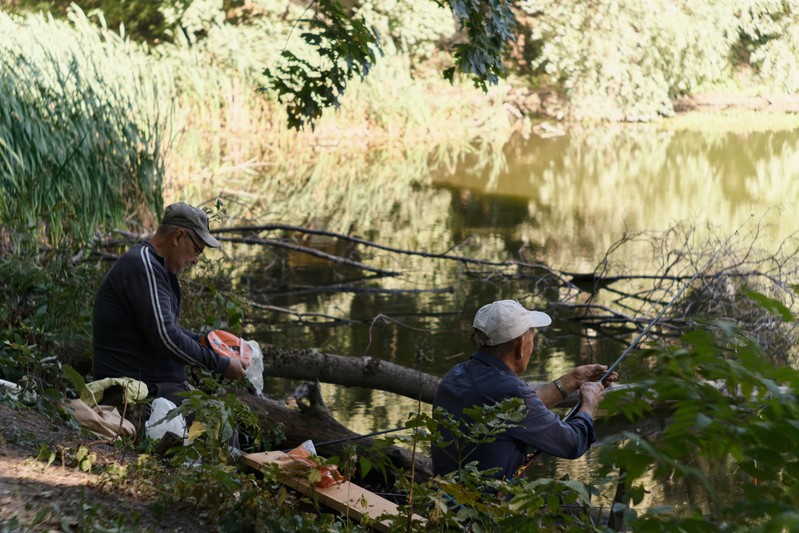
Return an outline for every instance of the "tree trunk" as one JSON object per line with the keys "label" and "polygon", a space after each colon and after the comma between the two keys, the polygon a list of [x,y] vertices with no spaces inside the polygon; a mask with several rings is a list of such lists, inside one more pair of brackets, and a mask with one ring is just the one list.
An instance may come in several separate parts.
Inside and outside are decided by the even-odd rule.
{"label": "tree trunk", "polygon": [[[375,389],[393,393],[431,404],[442,378],[368,356],[362,357],[335,355],[308,349],[293,349],[280,345],[265,344],[260,346],[264,356],[264,372],[266,376],[307,381],[318,381],[340,385]],[[573,393],[559,404],[559,407],[572,407],[579,397],[578,393]],[[535,389],[550,382],[529,382],[530,386]]]}
{"label": "tree trunk", "polygon": [[[319,455],[324,457],[341,456],[347,446],[357,445],[358,454],[367,456],[377,465],[377,456],[369,451],[375,440],[368,438],[364,438],[339,423],[329,412],[323,402],[316,383],[307,383],[302,387],[304,396],[297,399],[297,407],[291,407],[284,402],[248,394],[240,396],[240,400],[258,414],[262,428],[274,427],[279,424],[283,428],[284,440],[278,444],[277,449],[292,449],[306,440],[312,440],[317,448]],[[410,471],[413,464],[417,481],[425,481],[432,476],[432,462],[429,457],[418,452],[414,455],[411,450],[395,446],[389,446],[381,449],[395,466]],[[386,483],[381,479],[372,479],[373,484]],[[388,483],[393,485],[393,480],[389,479]]]}
{"label": "tree trunk", "polygon": [[314,380],[346,386],[354,386],[381,390],[420,400],[426,403],[432,403],[436,391],[440,382],[440,378],[405,367],[371,357],[358,357],[329,354],[307,349],[292,349],[278,345],[261,345],[264,358],[264,371],[267,376],[303,380]]}

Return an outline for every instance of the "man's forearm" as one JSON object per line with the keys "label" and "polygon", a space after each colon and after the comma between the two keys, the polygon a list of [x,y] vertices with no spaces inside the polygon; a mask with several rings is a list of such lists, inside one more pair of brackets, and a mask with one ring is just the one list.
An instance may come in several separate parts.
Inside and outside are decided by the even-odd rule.
{"label": "man's forearm", "polygon": [[576,390],[575,380],[567,374],[559,378],[559,386],[553,381],[542,386],[536,389],[537,394],[546,407],[551,409],[559,404],[565,399],[563,392],[567,396]]}

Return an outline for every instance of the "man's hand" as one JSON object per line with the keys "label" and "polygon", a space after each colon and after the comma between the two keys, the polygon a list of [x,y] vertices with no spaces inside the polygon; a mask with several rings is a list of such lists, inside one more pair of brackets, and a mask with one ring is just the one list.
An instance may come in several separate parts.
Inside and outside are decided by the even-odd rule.
{"label": "man's hand", "polygon": [[[595,364],[585,365],[577,367],[567,376],[571,377],[573,390],[581,388],[583,384],[591,382],[597,382],[608,371],[607,365]],[[613,371],[604,382],[604,386],[607,387],[618,379],[618,374]]]}
{"label": "man's hand", "polygon": [[582,412],[588,412],[593,418],[597,406],[604,396],[604,387],[597,381],[585,382],[580,388],[580,393],[582,402],[580,410]]}
{"label": "man's hand", "polygon": [[[577,366],[575,369],[559,378],[561,387],[559,388],[553,383],[541,388],[536,391],[545,406],[551,408],[559,404],[563,398],[560,389],[567,395],[581,389],[583,385],[592,383],[601,389],[602,387],[598,382],[607,371],[609,367],[599,364]],[[618,379],[618,374],[614,371],[608,377],[604,383],[604,387],[607,387]]]}
{"label": "man's hand", "polygon": [[246,365],[243,364],[241,359],[237,357],[230,357],[230,363],[227,369],[223,374],[225,378],[233,380],[242,378],[245,374],[246,370]]}

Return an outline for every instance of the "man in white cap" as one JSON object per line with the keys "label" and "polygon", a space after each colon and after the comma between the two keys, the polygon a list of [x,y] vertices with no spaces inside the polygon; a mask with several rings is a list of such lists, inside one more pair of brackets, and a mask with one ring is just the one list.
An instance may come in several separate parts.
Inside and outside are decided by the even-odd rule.
{"label": "man in white cap", "polygon": [[[536,328],[551,325],[551,318],[543,312],[528,310],[515,300],[500,300],[484,306],[478,310],[473,323],[474,332],[480,346],[468,361],[452,368],[442,381],[433,403],[434,408],[441,407],[464,424],[463,431],[468,432],[469,417],[462,410],[476,406],[490,406],[511,398],[519,398],[523,401],[525,413],[518,425],[501,434],[492,442],[475,446],[459,446],[454,436],[445,430],[442,436],[449,445],[432,448],[434,474],[444,474],[457,470],[475,460],[481,470],[500,468],[495,477],[511,478],[523,463],[530,450],[535,449],[554,456],[573,459],[582,456],[594,441],[593,415],[604,394],[604,386],[598,381],[608,369],[605,365],[594,364],[580,366],[535,391],[517,376],[526,370],[533,350]],[[577,389],[581,393],[582,403],[578,414],[565,424],[551,409]],[[606,381],[606,385],[617,379],[614,372]]]}
{"label": "man in white cap", "polygon": [[196,262],[207,246],[215,248],[220,244],[209,232],[207,214],[200,209],[180,202],[167,206],[161,224],[150,239],[134,246],[118,260],[106,275],[99,288],[95,299],[93,321],[93,345],[94,349],[93,372],[95,378],[129,377],[146,383],[151,397],[164,397],[179,405],[184,400],[178,393],[190,390],[185,371],[185,365],[200,366],[230,379],[238,379],[244,376],[246,368],[240,359],[224,357],[200,343],[201,336],[179,326],[181,292],[177,275]]}

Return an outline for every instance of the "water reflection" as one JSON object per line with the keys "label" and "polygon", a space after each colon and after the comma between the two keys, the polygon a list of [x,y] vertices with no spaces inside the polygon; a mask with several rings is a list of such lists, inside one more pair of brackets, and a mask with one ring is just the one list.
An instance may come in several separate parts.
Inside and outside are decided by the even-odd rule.
{"label": "water reflection", "polygon": [[[677,221],[694,220],[701,234],[708,222],[719,235],[728,235],[752,214],[767,226],[760,232],[756,245],[775,252],[780,241],[799,228],[793,208],[799,198],[799,130],[739,133],[728,131],[704,133],[647,126],[575,131],[555,139],[515,139],[499,151],[489,145],[454,156],[452,152],[421,148],[363,153],[325,151],[318,159],[277,162],[262,175],[237,181],[238,192],[228,208],[232,223],[250,221],[295,224],[355,235],[397,248],[442,253],[446,251],[492,261],[520,258],[574,272],[592,272],[612,244],[628,231],[666,229]],[[346,323],[321,319],[300,321],[289,315],[252,316],[248,334],[258,340],[346,355],[371,355],[441,376],[474,350],[469,335],[473,313],[484,303],[501,298],[517,298],[530,307],[544,307],[558,295],[544,294],[531,281],[498,274],[497,269],[360,248],[358,259],[377,267],[404,272],[398,277],[364,279],[363,272],[284,252],[226,245],[229,254],[245,258],[237,272],[238,283],[261,302],[344,319]],[[532,380],[550,380],[578,364],[614,361],[624,346],[570,322],[568,314],[561,313],[554,325],[537,338],[538,345],[526,377]],[[324,385],[323,396],[336,417],[356,431],[364,433],[399,426],[416,407],[415,402],[385,393]],[[632,248],[618,250],[612,260],[629,270],[644,273],[653,269],[651,255]],[[548,476],[568,471],[572,477],[588,479],[596,456],[592,454],[579,463],[542,462]],[[307,243],[339,254],[349,244],[327,239]],[[648,496],[654,502],[671,499],[668,483],[658,482],[659,493]],[[346,285],[354,290],[332,290]]]}
{"label": "water reflection", "polygon": [[517,228],[517,238],[541,245],[545,258],[555,265],[592,268],[612,243],[626,230],[662,229],[679,220],[711,221],[723,232],[735,229],[752,213],[772,224],[765,237],[774,243],[797,230],[797,216],[789,209],[799,197],[799,130],[774,132],[716,133],[664,130],[650,126],[577,131],[554,139],[525,141],[517,139],[506,145],[503,155],[506,170],[499,173],[469,160],[455,172],[434,172],[433,181],[461,190],[466,189],[493,199],[501,197],[517,204],[520,197],[526,200],[529,213]]}

